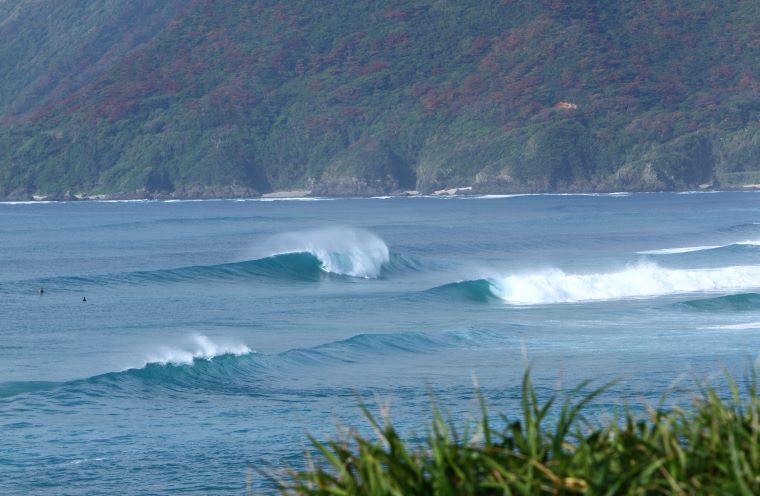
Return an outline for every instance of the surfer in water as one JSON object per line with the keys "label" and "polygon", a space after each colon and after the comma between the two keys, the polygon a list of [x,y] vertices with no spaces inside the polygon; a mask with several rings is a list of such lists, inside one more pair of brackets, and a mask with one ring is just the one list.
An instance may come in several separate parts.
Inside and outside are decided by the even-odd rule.
{"label": "surfer in water", "polygon": [[40,287],[38,290],[39,295],[43,295],[45,291],[43,287]]}
{"label": "surfer in water", "polygon": [[87,301],[86,297],[83,297],[83,298],[82,302],[86,303]]}

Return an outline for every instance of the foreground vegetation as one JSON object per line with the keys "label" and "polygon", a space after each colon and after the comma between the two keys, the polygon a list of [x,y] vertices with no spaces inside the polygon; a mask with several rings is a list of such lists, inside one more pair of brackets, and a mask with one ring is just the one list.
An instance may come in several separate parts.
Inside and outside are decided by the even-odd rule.
{"label": "foreground vegetation", "polygon": [[727,399],[712,387],[702,387],[689,408],[658,409],[651,412],[649,420],[639,419],[628,411],[605,425],[591,425],[583,416],[592,401],[603,389],[579,397],[583,384],[556,409],[554,397],[543,403],[538,401],[528,373],[523,380],[521,420],[502,418],[500,427],[494,424],[481,400],[481,420],[460,433],[436,411],[426,440],[419,445],[404,441],[389,421],[379,421],[362,407],[376,435],[375,440],[353,432],[343,439],[322,443],[312,439],[320,454],[307,470],[292,472],[287,482],[279,482],[284,494],[388,494],[401,495],[424,494],[714,494],[748,495],[760,494],[760,403],[754,378],[743,394],[730,378]]}

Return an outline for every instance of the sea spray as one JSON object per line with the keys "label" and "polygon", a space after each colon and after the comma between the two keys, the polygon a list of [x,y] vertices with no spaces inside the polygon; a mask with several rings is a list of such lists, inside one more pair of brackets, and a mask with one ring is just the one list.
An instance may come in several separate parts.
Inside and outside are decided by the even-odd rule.
{"label": "sea spray", "polygon": [[376,235],[363,229],[335,227],[285,233],[277,235],[264,242],[255,250],[259,256],[270,256],[298,252],[310,253],[319,259],[325,272],[353,277],[369,279],[379,277],[382,267],[390,262],[390,253],[386,244]]}
{"label": "sea spray", "polygon": [[[214,340],[204,335],[196,334],[191,336],[178,346],[159,346],[153,351],[146,353],[144,361],[138,366],[128,367],[120,371],[106,372],[88,377],[59,382],[49,381],[20,381],[0,382],[0,399],[28,393],[55,391],[64,395],[76,392],[107,391],[111,398],[118,394],[130,394],[134,392],[128,384],[133,380],[146,381],[152,384],[164,384],[182,385],[192,388],[210,384],[219,389],[230,379],[229,370],[235,370],[237,366],[236,361],[255,354],[249,347],[242,343],[225,340]],[[219,379],[224,376],[224,381]]]}
{"label": "sea spray", "polygon": [[205,335],[193,335],[184,346],[178,347],[170,347],[164,346],[159,348],[157,352],[153,352],[147,355],[146,362],[143,366],[151,363],[160,364],[187,365],[192,364],[195,359],[204,359],[209,360],[218,356],[227,355],[241,356],[253,352],[250,348],[244,344],[231,342],[219,343],[213,341]]}
{"label": "sea spray", "polygon": [[381,248],[375,251],[348,253],[334,252],[317,253],[309,250],[295,251],[288,251],[255,259],[207,265],[189,266],[165,269],[79,276],[63,276],[16,281],[4,284],[0,291],[17,288],[38,287],[52,287],[59,291],[77,291],[94,286],[113,287],[124,285],[141,285],[210,282],[235,282],[259,278],[308,281],[319,280],[330,274],[366,278],[376,278],[384,268],[394,272],[423,271],[424,263],[414,258],[396,254],[385,255],[385,251]]}

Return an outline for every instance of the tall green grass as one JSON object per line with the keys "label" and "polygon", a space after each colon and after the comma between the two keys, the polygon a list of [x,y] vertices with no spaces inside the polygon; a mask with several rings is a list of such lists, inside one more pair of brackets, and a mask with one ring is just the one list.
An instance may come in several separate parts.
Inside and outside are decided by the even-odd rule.
{"label": "tall green grass", "polygon": [[365,405],[361,407],[376,436],[367,438],[354,430],[340,439],[323,442],[311,439],[318,453],[305,470],[293,471],[278,483],[283,494],[350,495],[482,494],[486,495],[541,494],[635,495],[674,494],[760,495],[760,404],[754,375],[743,393],[731,377],[724,395],[713,387],[701,386],[687,408],[653,409],[647,418],[640,418],[628,410],[602,425],[594,425],[584,418],[590,404],[605,388],[582,394],[587,383],[582,384],[561,402],[555,396],[544,402],[538,400],[528,373],[523,380],[520,420],[513,420],[503,415],[498,422],[493,421],[482,399],[480,420],[458,430],[435,409],[427,437],[423,443],[409,443],[402,438],[389,420],[374,417]]}

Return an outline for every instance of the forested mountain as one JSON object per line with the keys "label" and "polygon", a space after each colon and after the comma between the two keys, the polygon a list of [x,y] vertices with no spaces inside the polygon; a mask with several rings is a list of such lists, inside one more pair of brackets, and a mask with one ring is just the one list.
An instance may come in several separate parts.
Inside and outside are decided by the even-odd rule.
{"label": "forested mountain", "polygon": [[479,192],[664,190],[760,183],[760,2],[749,0],[428,0],[390,1],[112,0],[0,0],[0,196],[96,194],[203,196],[239,196],[284,189],[304,189],[331,195],[374,194],[471,186]]}

